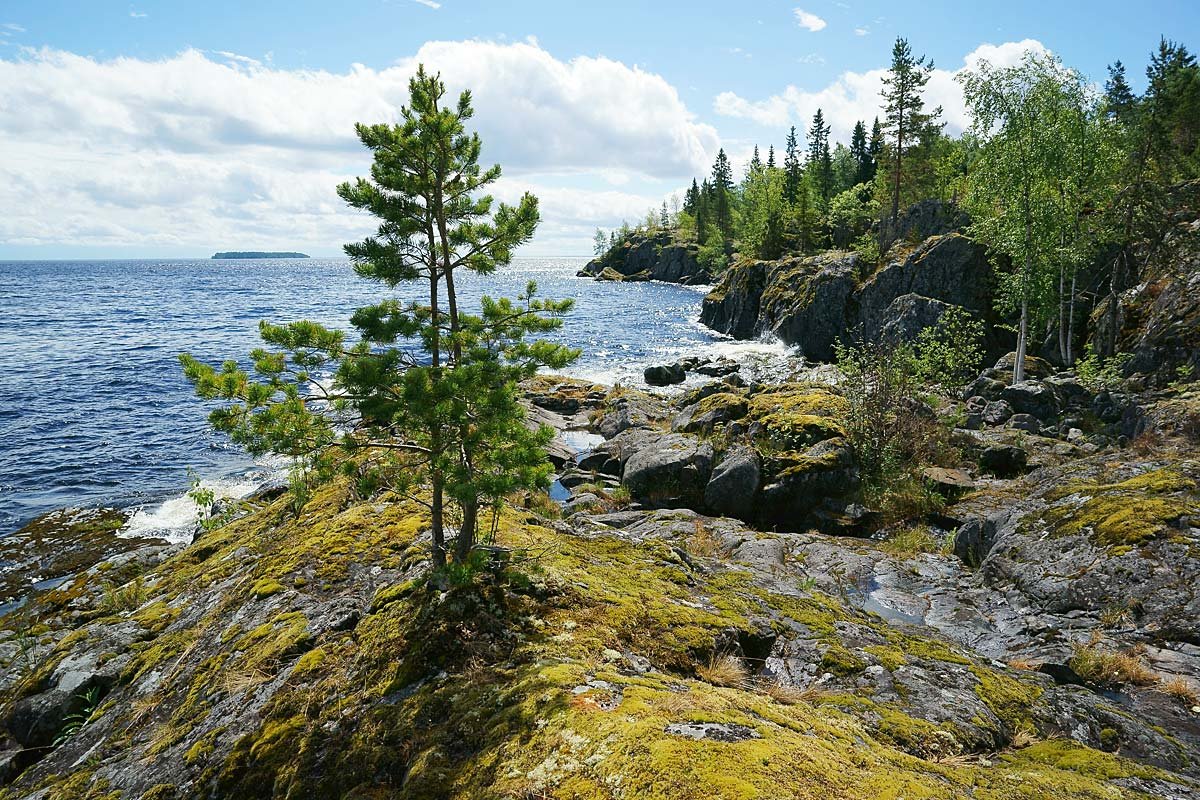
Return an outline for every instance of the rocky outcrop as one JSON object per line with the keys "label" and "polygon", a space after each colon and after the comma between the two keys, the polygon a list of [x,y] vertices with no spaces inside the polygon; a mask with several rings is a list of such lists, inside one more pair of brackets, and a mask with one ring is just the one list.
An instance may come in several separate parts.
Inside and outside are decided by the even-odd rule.
{"label": "rocky outcrop", "polygon": [[798,348],[807,359],[831,361],[835,344],[860,336],[871,341],[883,336],[910,341],[928,323],[935,322],[951,307],[963,308],[988,323],[986,349],[994,356],[1006,351],[1008,335],[993,325],[993,269],[984,249],[961,234],[944,234],[928,239],[907,257],[864,277],[867,265],[855,254],[833,252],[809,257],[792,257],[775,262],[745,261],[732,265],[703,303],[701,321],[709,327],[737,338],[746,339],[769,333]]}
{"label": "rocky outcrop", "polygon": [[650,234],[633,234],[598,258],[591,261],[577,274],[581,277],[591,277],[600,280],[622,281],[655,280],[689,285],[710,283],[711,277],[697,260],[698,244],[676,240],[671,231],[657,231]]}

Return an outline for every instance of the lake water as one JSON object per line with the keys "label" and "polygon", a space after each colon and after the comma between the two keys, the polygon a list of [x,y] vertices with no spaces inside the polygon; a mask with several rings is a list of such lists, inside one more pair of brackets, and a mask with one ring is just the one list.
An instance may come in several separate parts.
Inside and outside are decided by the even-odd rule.
{"label": "lake water", "polygon": [[[0,262],[0,536],[12,532],[37,515],[65,506],[113,505],[138,509],[131,524],[138,532],[171,535],[190,529],[191,503],[182,497],[192,470],[217,491],[235,495],[251,490],[277,464],[254,462],[205,424],[210,405],[196,399],[175,358],[183,350],[212,363],[245,356],[258,344],[257,321],[284,322],[303,318],[346,329],[353,309],[386,296],[387,288],[357,277],[344,259],[312,260],[173,260]],[[468,310],[484,295],[516,297],[529,279],[537,280],[542,296],[576,299],[576,308],[555,337],[585,351],[568,373],[608,384],[619,381],[640,385],[643,367],[697,351],[745,357],[776,350],[771,344],[722,342],[696,322],[704,290],[659,283],[611,284],[573,277],[585,259],[517,259],[512,266],[490,277],[462,276],[460,290]],[[395,297],[418,299],[420,286],[394,289]]]}

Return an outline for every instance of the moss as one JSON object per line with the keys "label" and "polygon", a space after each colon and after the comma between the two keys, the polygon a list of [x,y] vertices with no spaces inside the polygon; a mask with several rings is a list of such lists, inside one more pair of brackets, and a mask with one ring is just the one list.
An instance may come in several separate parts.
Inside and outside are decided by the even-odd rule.
{"label": "moss", "polygon": [[820,670],[840,676],[851,676],[862,672],[868,665],[865,661],[856,656],[844,647],[835,644],[828,647],[822,655],[819,665]]}
{"label": "moss", "polygon": [[1196,483],[1176,471],[1160,468],[1123,481],[1112,483],[1074,482],[1048,495],[1048,499],[1058,502],[1043,517],[1050,526],[1053,535],[1064,536],[1086,533],[1096,545],[1124,553],[1163,535],[1176,519],[1200,511],[1195,499]]}
{"label": "moss", "polygon": [[972,665],[971,671],[978,681],[974,691],[994,714],[1008,727],[1010,732],[1014,731],[1031,720],[1033,708],[1044,692],[1044,688],[1033,680],[1023,679],[993,670],[987,670]]}
{"label": "moss", "polygon": [[868,645],[863,648],[863,651],[873,656],[881,666],[892,672],[907,663],[907,659],[902,651],[897,648],[885,645]]}
{"label": "moss", "polygon": [[747,418],[763,425],[772,438],[786,448],[803,448],[820,441],[845,435],[838,418],[845,409],[845,400],[825,387],[802,384],[785,384],[755,393],[748,399]]}
{"label": "moss", "polygon": [[251,593],[257,598],[262,599],[284,591],[285,587],[278,581],[272,578],[264,578],[257,581],[251,589]]}
{"label": "moss", "polygon": [[293,677],[301,678],[319,671],[326,657],[325,651],[318,648],[307,652],[298,660],[292,672]]}

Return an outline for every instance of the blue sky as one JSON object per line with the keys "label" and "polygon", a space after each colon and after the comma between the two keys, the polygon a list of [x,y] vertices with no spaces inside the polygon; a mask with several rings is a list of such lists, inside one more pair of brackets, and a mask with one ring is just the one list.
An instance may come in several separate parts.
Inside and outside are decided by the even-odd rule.
{"label": "blue sky", "polygon": [[679,191],[722,145],[739,161],[754,143],[781,145],[788,124],[803,129],[818,104],[827,110],[837,139],[858,117],[872,117],[881,69],[898,34],[932,58],[942,72],[931,85],[933,99],[946,105],[951,130],[965,122],[952,77],[969,54],[1006,62],[1030,47],[1045,47],[1096,80],[1117,57],[1125,61],[1137,88],[1147,53],[1163,34],[1200,49],[1200,16],[1192,3],[1022,2],[989,3],[985,14],[962,2],[903,4],[841,0],[723,3],[614,2],[602,3],[367,0],[341,2],[80,2],[7,0],[0,8],[0,202],[0,258],[191,256],[217,249],[275,247],[331,254],[370,223],[339,207],[332,185],[367,168],[348,127],[357,117],[385,118],[403,98],[403,80],[418,59],[444,71],[452,88],[474,87],[486,157],[506,164],[502,199],[529,188],[542,196],[545,224],[528,254],[584,254],[593,228],[614,226]]}

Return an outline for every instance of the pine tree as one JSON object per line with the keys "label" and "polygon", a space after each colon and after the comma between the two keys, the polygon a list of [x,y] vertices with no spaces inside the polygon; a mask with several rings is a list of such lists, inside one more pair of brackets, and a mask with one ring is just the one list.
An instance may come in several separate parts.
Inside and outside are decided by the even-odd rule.
{"label": "pine tree", "polygon": [[664,200],[661,205],[659,222],[661,227],[664,229],[670,228],[670,218],[666,201]]}
{"label": "pine tree", "polygon": [[882,94],[885,104],[884,130],[891,136],[890,159],[892,196],[891,201],[891,219],[893,230],[898,219],[904,172],[904,160],[909,151],[941,113],[940,107],[929,113],[924,112],[923,90],[934,68],[932,60],[927,63],[925,56],[914,58],[910,46],[904,38],[898,38],[894,44],[892,62],[888,75],[883,79],[884,87]]}
{"label": "pine tree", "polygon": [[766,166],[769,169],[775,169],[776,167],[775,153],[773,145],[770,145],[768,151],[768,156]]}
{"label": "pine tree", "polygon": [[763,167],[763,164],[761,160],[758,146],[754,145],[753,154],[747,169],[748,174],[761,171]]}
{"label": "pine tree", "polygon": [[789,206],[796,204],[800,197],[803,178],[803,166],[801,162],[795,127],[792,126],[786,139],[784,167],[785,176],[784,195],[785,200]]}
{"label": "pine tree", "polygon": [[[252,352],[253,373],[228,360],[219,371],[186,354],[179,356],[186,375],[203,399],[231,401],[211,414],[211,423],[254,453],[276,453],[293,458],[298,493],[311,482],[331,479],[340,467],[365,494],[383,486],[406,493],[429,506],[433,567],[445,566],[447,517],[453,511],[457,519],[456,561],[466,561],[475,546],[480,510],[496,508],[514,491],[548,486],[550,470],[545,453],[554,431],[527,428],[516,384],[543,367],[561,368],[577,357],[578,351],[525,337],[555,329],[572,303],[538,300],[532,282],[517,300],[483,298],[478,315],[459,309],[454,276],[461,268],[485,275],[510,262],[514,248],[529,240],[539,221],[537,199],[526,193],[516,206],[498,204],[480,192],[500,177],[500,166],[480,169],[480,138],[464,128],[473,113],[470,92],[463,92],[454,104],[444,104],[445,84],[421,66],[409,83],[410,101],[397,125],[356,125],[358,137],[375,154],[370,178],[341,184],[337,192],[350,206],[369,211],[381,219],[377,234],[344,247],[357,274],[390,287],[415,281],[428,287],[428,304],[388,298],[357,310],[350,321],[360,336],[350,345],[346,334],[305,320],[284,325],[260,324],[261,335],[268,348]],[[331,388],[315,377],[329,369],[335,374]]]}
{"label": "pine tree", "polygon": [[818,108],[814,116],[808,134],[808,158],[809,172],[821,209],[826,207],[832,195],[833,183],[833,172],[829,138],[831,128],[825,121],[822,109]]}

